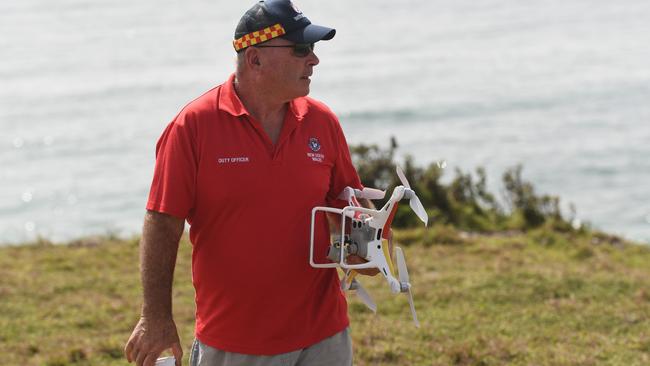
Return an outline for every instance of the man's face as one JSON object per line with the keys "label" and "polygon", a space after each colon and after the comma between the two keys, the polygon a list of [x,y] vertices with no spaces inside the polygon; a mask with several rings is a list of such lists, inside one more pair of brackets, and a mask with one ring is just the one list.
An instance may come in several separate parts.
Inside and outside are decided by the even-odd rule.
{"label": "man's face", "polygon": [[303,57],[295,56],[293,47],[264,47],[267,46],[290,46],[295,44],[285,39],[277,38],[270,41],[262,43],[258,48],[262,74],[262,81],[269,91],[274,95],[286,101],[289,101],[298,97],[305,96],[309,93],[310,77],[313,72],[313,67],[319,63],[318,57],[312,52]]}

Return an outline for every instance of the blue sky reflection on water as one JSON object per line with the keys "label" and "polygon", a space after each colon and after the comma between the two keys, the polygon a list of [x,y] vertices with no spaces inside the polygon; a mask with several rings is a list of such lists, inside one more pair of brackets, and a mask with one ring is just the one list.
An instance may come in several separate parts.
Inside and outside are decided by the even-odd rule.
{"label": "blue sky reflection on water", "polygon": [[[337,27],[335,40],[318,43],[316,51],[322,62],[315,69],[311,95],[326,102],[339,116],[350,143],[388,143],[389,136],[397,136],[401,154],[412,154],[421,165],[440,160],[448,161],[447,180],[456,166],[466,171],[484,165],[494,190],[504,169],[522,163],[525,175],[540,191],[561,196],[563,201],[576,204],[579,218],[605,230],[650,242],[650,201],[646,182],[650,181],[650,102],[650,3],[641,0],[618,3],[603,1],[548,1],[531,4],[507,0],[477,3],[468,1],[296,1],[312,21]],[[236,22],[247,6],[240,3],[145,1],[136,2],[27,0],[0,4],[0,96],[0,236],[0,242],[20,242],[40,235],[57,241],[110,232],[126,235],[139,232],[152,171],[155,142],[163,128],[186,103],[228,77],[234,66],[234,54],[230,43]]]}

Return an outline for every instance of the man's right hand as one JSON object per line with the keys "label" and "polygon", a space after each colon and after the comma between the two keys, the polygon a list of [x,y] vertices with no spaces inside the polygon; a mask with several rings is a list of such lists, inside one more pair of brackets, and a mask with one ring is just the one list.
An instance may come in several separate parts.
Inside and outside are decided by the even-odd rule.
{"label": "man's right hand", "polygon": [[125,347],[124,352],[129,363],[135,361],[137,366],[154,366],[157,359],[164,350],[171,349],[173,354],[176,359],[176,366],[181,366],[181,362],[183,354],[176,326],[172,318],[158,320],[149,319],[143,316],[136,325]]}

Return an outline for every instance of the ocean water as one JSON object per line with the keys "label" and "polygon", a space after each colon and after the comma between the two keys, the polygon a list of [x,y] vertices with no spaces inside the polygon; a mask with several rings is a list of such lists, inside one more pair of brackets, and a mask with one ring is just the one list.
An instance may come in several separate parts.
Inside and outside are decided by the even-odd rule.
{"label": "ocean water", "polygon": [[[312,79],[312,96],[324,101],[338,114],[350,143],[377,143],[386,146],[391,135],[398,139],[400,156],[411,154],[419,165],[446,160],[449,180],[456,166],[465,171],[485,166],[491,186],[498,191],[501,173],[518,163],[524,165],[524,176],[541,192],[557,195],[577,207],[577,218],[598,228],[650,243],[650,2],[643,0],[612,1],[598,0],[550,0],[531,2],[508,0],[468,1],[303,0],[295,2],[314,23],[337,27],[337,36],[331,41],[317,43],[316,52],[321,59]],[[0,243],[20,243],[40,236],[58,242],[88,235],[111,233],[125,236],[139,232],[153,168],[155,141],[182,106],[206,90],[224,81],[234,69],[234,53],[230,43],[238,18],[253,2],[143,0],[137,2],[121,0],[11,0],[0,2]]]}

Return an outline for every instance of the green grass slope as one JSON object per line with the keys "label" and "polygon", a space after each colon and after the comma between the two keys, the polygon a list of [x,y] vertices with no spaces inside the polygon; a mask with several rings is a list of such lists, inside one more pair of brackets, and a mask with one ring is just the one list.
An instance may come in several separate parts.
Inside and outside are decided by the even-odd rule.
{"label": "green grass slope", "polygon": [[[378,314],[373,314],[353,296],[349,296],[356,365],[650,365],[650,248],[621,242],[603,235],[587,234],[563,234],[539,230],[525,234],[513,233],[487,236],[464,235],[444,226],[424,231],[398,231],[395,240],[404,248],[410,271],[421,328],[414,328],[406,296],[391,294],[383,277],[362,278],[363,283],[378,304]],[[94,239],[63,245],[37,244],[0,249],[0,365],[125,365],[122,349],[138,317],[141,298],[139,281],[137,240]],[[190,244],[183,241],[174,285],[174,312],[187,358],[192,340],[194,308],[190,272]]]}

